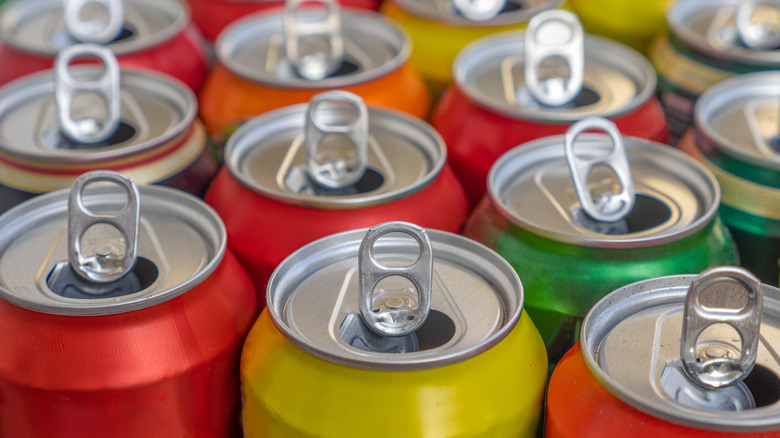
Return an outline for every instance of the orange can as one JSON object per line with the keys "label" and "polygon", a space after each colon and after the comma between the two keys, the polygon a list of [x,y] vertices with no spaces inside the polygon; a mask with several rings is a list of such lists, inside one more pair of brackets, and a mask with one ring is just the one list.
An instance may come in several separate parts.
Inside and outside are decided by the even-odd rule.
{"label": "orange can", "polygon": [[334,89],[343,89],[361,96],[368,105],[400,110],[420,118],[427,117],[431,100],[421,76],[408,62],[411,49],[409,39],[402,29],[378,13],[359,10],[341,11],[334,1],[317,0],[326,8],[297,8],[303,1],[289,1],[285,10],[254,15],[235,22],[222,33],[215,46],[218,64],[209,75],[200,95],[200,113],[210,136],[220,145],[243,121],[271,110],[294,104],[307,102],[321,92]]}

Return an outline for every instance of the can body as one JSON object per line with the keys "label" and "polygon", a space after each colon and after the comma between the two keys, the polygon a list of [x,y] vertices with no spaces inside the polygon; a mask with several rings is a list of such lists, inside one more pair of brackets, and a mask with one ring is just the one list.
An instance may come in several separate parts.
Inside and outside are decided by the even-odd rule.
{"label": "can body", "polygon": [[666,27],[665,12],[673,0],[651,0],[633,4],[617,0],[571,0],[571,5],[581,20],[586,31],[595,34],[604,36],[621,42],[645,54],[652,39]]}

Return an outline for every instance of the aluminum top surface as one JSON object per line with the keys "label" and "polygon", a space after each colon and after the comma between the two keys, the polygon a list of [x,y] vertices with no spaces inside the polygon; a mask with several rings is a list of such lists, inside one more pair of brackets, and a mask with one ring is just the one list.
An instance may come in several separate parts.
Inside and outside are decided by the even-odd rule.
{"label": "aluminum top surface", "polygon": [[412,14],[432,20],[452,25],[467,27],[476,26],[480,27],[518,24],[528,22],[532,16],[542,11],[562,6],[564,1],[558,0],[507,0],[503,9],[492,18],[482,21],[475,21],[467,18],[457,10],[453,0],[387,0],[393,1]]}

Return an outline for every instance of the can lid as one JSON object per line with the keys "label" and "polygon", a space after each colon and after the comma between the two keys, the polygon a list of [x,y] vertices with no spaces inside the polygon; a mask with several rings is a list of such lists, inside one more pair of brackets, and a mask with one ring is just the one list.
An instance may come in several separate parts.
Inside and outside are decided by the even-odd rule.
{"label": "can lid", "polygon": [[678,0],[667,10],[666,17],[671,32],[698,52],[723,61],[744,63],[752,66],[777,68],[780,63],[780,53],[775,49],[780,48],[780,3],[769,0],[711,0],[704,2],[697,0]]}
{"label": "can lid", "polygon": [[[0,10],[0,37],[5,42],[20,50],[43,55],[54,56],[62,49],[79,41],[68,30],[65,21],[65,13],[62,0],[20,0],[6,3]],[[107,46],[118,55],[136,52],[153,47],[171,39],[185,29],[190,20],[189,10],[184,3],[176,0],[123,0],[124,19],[119,33]],[[81,18],[85,21],[102,17],[105,12],[102,7],[86,5],[81,12]]]}
{"label": "can lid", "polygon": [[[780,384],[780,364],[776,347],[780,341],[780,289],[763,284],[741,268],[722,267],[710,270],[698,277],[693,275],[670,276],[646,280],[625,286],[607,295],[592,308],[583,322],[581,341],[585,360],[592,373],[610,392],[625,402],[644,412],[672,422],[698,428],[743,432],[776,429],[780,423],[780,407],[777,389]],[[747,378],[730,386],[716,389],[701,385],[686,375],[681,351],[686,312],[686,296],[690,298],[689,288],[697,278],[706,282],[706,286],[694,300],[699,302],[698,309],[689,313],[695,315],[701,312],[723,318],[723,322],[712,324],[695,336],[695,341],[686,340],[687,345],[693,345],[703,364],[715,361],[733,362],[748,354],[751,342],[755,342],[757,356],[753,370]],[[735,317],[748,316],[745,321],[756,326],[752,336],[732,324]],[[750,294],[763,293],[763,312],[751,303]],[[710,370],[725,369],[710,366]]]}
{"label": "can lid", "polygon": [[758,72],[733,77],[716,84],[701,95],[697,102],[694,118],[698,134],[707,139],[707,143],[723,153],[761,168],[780,170],[780,72]]}
{"label": "can lid", "polygon": [[501,26],[526,23],[536,14],[545,10],[559,7],[565,2],[561,0],[480,0],[393,0],[399,6],[413,14],[431,20],[461,27],[474,27]]}
{"label": "can lid", "polygon": [[[204,202],[183,192],[159,186],[139,186],[140,215],[138,224],[136,262],[130,273],[116,281],[102,283],[84,280],[72,270],[69,263],[68,212],[70,189],[62,190],[35,197],[9,210],[0,217],[0,297],[18,306],[39,312],[72,316],[92,316],[122,313],[149,307],[181,295],[204,281],[219,265],[226,249],[226,231],[218,215]],[[83,188],[81,199],[86,211],[96,214],[117,214],[128,204],[126,190],[114,184],[95,182]],[[98,223],[87,228],[81,239],[83,252],[101,254],[101,249],[117,236],[114,228]]]}
{"label": "can lid", "polygon": [[[564,147],[565,136],[551,136],[523,144],[504,154],[492,167],[488,177],[488,191],[494,204],[510,222],[535,234],[557,241],[587,247],[620,248],[649,247],[681,239],[704,227],[715,217],[720,199],[720,191],[715,177],[699,163],[687,155],[668,146],[633,137],[622,137],[635,195],[634,206],[622,220],[613,223],[595,220],[585,212],[574,184]],[[583,185],[595,200],[618,194],[617,188],[624,187],[615,171],[600,165],[590,167]],[[613,138],[602,134],[580,134],[574,143],[574,155],[587,162],[599,161],[603,157],[609,157],[613,148]]]}
{"label": "can lid", "polygon": [[[149,71],[120,69],[119,125],[106,140],[93,143],[75,141],[63,133],[56,104],[54,73],[50,71],[33,74],[0,88],[0,155],[4,161],[27,168],[40,169],[57,169],[75,165],[115,166],[117,161],[140,156],[168,143],[184,133],[194,123],[197,113],[197,99],[190,89],[175,79]],[[92,93],[79,93],[71,102],[70,120],[106,119],[106,103],[100,95]],[[36,181],[20,181],[18,174],[12,171],[0,171],[0,183],[32,192],[48,191]],[[84,81],[104,74],[102,67],[74,66],[69,69],[71,77]],[[171,170],[160,168],[149,170],[139,182],[155,182],[165,176]]]}
{"label": "can lid", "polygon": [[640,106],[653,96],[656,85],[656,74],[650,62],[639,53],[624,45],[594,35],[584,34],[584,72],[582,89],[572,102],[559,106],[549,106],[538,103],[528,92],[525,77],[525,31],[511,31],[480,39],[463,49],[456,58],[453,65],[453,76],[457,86],[476,102],[508,117],[531,120],[572,122],[589,116],[612,117],[629,112]]}
{"label": "can lid", "polygon": [[[406,343],[407,337],[379,337],[384,348],[389,342],[393,348],[375,349],[370,330],[362,330],[358,296],[360,277],[358,270],[360,247],[368,230],[360,229],[329,236],[302,247],[280,264],[270,279],[267,299],[269,312],[277,327],[288,339],[309,353],[329,361],[359,368],[389,370],[405,370],[434,368],[465,360],[487,350],[504,338],[516,324],[522,312],[523,292],[520,281],[512,267],[492,250],[476,242],[458,235],[430,229],[426,230],[432,250],[432,285],[429,314],[424,324],[413,334],[414,338]],[[373,242],[370,255],[382,265],[395,268],[413,266],[423,252],[418,240],[393,232]],[[413,300],[414,283],[398,276],[390,276],[379,282],[375,300],[381,300],[386,293],[403,294]]]}
{"label": "can lid", "polygon": [[[385,75],[400,68],[408,59],[411,48],[407,35],[399,26],[375,12],[356,10],[340,11],[340,39],[343,47],[343,55],[332,73],[320,79],[307,79],[298,72],[285,47],[285,14],[277,11],[257,13],[236,21],[225,29],[219,36],[215,45],[216,54],[220,62],[234,73],[247,79],[280,87],[312,89],[329,88],[339,88],[365,82]],[[323,21],[322,11],[303,8],[296,12],[296,21],[300,23]],[[334,36],[328,31],[329,39]]]}
{"label": "can lid", "polygon": [[[363,159],[365,171],[355,183],[335,188],[321,187],[309,173],[305,135],[309,105],[301,104],[270,111],[247,122],[231,135],[225,148],[225,163],[232,175],[245,186],[256,193],[289,204],[328,209],[351,209],[386,203],[412,194],[427,186],[438,176],[446,160],[446,150],[441,136],[427,123],[400,112],[376,108],[367,108],[368,122],[367,151],[356,154]],[[320,124],[332,126],[351,123],[355,116],[348,107],[326,104],[317,105],[317,117]]]}

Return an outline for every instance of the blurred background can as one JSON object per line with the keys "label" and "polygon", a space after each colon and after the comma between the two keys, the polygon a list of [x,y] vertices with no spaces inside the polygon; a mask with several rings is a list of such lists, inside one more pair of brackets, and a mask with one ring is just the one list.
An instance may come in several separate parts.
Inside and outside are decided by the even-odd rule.
{"label": "blurred background can", "polygon": [[[411,46],[407,35],[394,23],[377,13],[357,10],[341,11],[333,0],[319,1],[327,6],[325,14],[319,7],[251,15],[227,27],[216,44],[218,63],[211,72],[199,97],[202,117],[210,136],[220,144],[244,121],[271,110],[294,104],[307,102],[315,95],[327,90],[342,89],[359,95],[370,105],[397,109],[421,118],[427,116],[430,105],[430,97],[420,75],[408,62]],[[308,55],[302,52],[307,38],[305,31],[308,20],[328,22],[330,42],[343,41],[343,50],[340,55],[334,50],[314,50]],[[330,59],[331,65],[321,67],[326,74],[303,76],[304,65],[291,58],[288,44],[294,42],[300,50],[300,59]],[[285,20],[289,20],[293,25],[285,29]]]}
{"label": "blurred background can", "polygon": [[695,110],[695,124],[678,144],[679,148],[695,157],[713,172],[717,178],[723,195],[720,211],[724,221],[729,228],[740,252],[740,263],[767,284],[778,284],[780,277],[780,181],[778,174],[780,164],[780,72],[760,72],[737,76],[713,86],[700,97]]}
{"label": "blurred background can", "polygon": [[[124,186],[101,184],[107,172],[88,173],[77,182],[77,189],[81,210],[77,219],[69,209],[68,189],[33,198],[0,216],[0,349],[0,435],[7,437],[76,437],[137,436],[240,437],[239,359],[242,342],[257,314],[257,300],[249,276],[226,248],[226,232],[219,217],[203,202],[182,192],[165,187],[139,186],[136,193]],[[82,278],[68,261],[74,247],[69,237],[80,240],[78,266],[96,266],[102,261],[111,264],[130,256],[135,235],[135,262],[129,272],[110,282]],[[104,223],[82,228],[84,216],[94,215]],[[136,212],[135,227],[122,216]]]}
{"label": "blurred background can", "polygon": [[[427,229],[433,258],[429,270],[430,312],[421,327],[407,335],[391,337],[373,332],[358,310],[359,284],[363,282],[363,248],[369,238],[364,228],[329,236],[299,249],[277,268],[268,289],[268,306],[249,333],[241,358],[244,432],[246,437],[320,437],[371,436],[380,438],[401,437],[535,437],[546,379],[545,352],[539,335],[523,308],[523,288],[513,269],[493,251],[463,236]],[[414,240],[394,232],[374,241],[369,258],[388,273],[416,270],[413,276],[420,277],[420,264],[430,253]],[[421,293],[408,279],[395,274],[379,282],[367,311],[376,316],[396,312],[400,303],[413,304]],[[398,231],[397,224],[390,223],[368,231],[376,237],[376,231]]]}
{"label": "blurred background can", "polygon": [[[701,276],[685,275],[655,278],[624,286],[609,294],[590,311],[583,326],[582,340],[562,360],[552,375],[547,396],[546,438],[601,437],[621,437],[628,431],[639,436],[692,437],[757,437],[768,438],[780,436],[780,413],[777,402],[780,397],[780,365],[778,361],[780,289],[758,283],[756,278],[732,267],[722,267],[705,272]],[[692,352],[702,365],[724,374],[739,370],[744,379],[733,385],[716,389],[699,383],[699,374],[687,372],[682,345],[696,348]],[[685,324],[690,323],[688,289],[697,281],[704,281],[708,288],[700,290],[698,307],[713,323],[692,341],[683,336]],[[741,354],[746,356],[749,340],[755,346],[752,371],[733,366]],[[754,298],[759,294],[763,294],[763,313],[757,317]],[[745,317],[741,334],[730,322]],[[745,325],[753,325],[752,333],[746,334]]]}
{"label": "blurred background can", "polygon": [[[588,119],[573,127],[578,129],[573,151],[578,160],[601,163],[583,174],[586,201],[578,195],[564,147],[564,136],[547,137],[520,146],[505,154],[492,168],[489,178],[489,192],[469,217],[464,228],[464,234],[493,248],[514,266],[527,288],[525,309],[533,319],[546,343],[551,364],[555,364],[578,339],[581,321],[589,309],[611,290],[634,281],[665,275],[696,272],[715,265],[736,263],[738,259],[732,238],[718,216],[720,191],[714,176],[698,162],[668,146],[637,138],[622,137],[630,173],[627,180],[618,178],[615,169],[604,160],[618,145],[604,134],[578,134],[586,129],[593,129]],[[633,205],[622,219],[607,222],[596,219],[586,209],[587,198],[597,205],[609,206],[618,189],[633,185]]]}
{"label": "blurred background can", "polygon": [[675,145],[691,124],[696,99],[707,89],[718,82],[737,74],[780,69],[780,53],[776,50],[780,45],[780,6],[773,2],[732,0],[717,0],[704,2],[697,0],[678,0],[668,9],[666,17],[669,30],[668,35],[660,36],[650,49],[650,57],[658,72],[659,79],[658,90],[670,128],[670,144]]}
{"label": "blurred background can", "polygon": [[[446,148],[440,137],[427,123],[399,112],[370,107],[364,115],[356,116],[352,108],[339,105],[347,102],[342,91],[320,94],[315,105],[295,105],[267,113],[244,124],[231,138],[225,150],[225,163],[204,197],[225,220],[232,250],[248,269],[262,300],[269,276],[282,260],[303,245],[330,234],[392,220],[406,220],[427,227],[458,233],[467,214],[467,203],[462,187],[446,163]],[[316,172],[309,164],[309,158],[326,159],[324,165],[336,168],[349,161],[356,152],[344,148],[350,135],[337,139],[336,147],[307,153],[306,129],[310,122],[345,127],[353,118],[367,118],[364,135],[363,170],[354,172],[355,180],[339,187],[324,186],[316,180]]]}
{"label": "blurred background can", "polygon": [[[62,0],[14,0],[6,3],[0,11],[0,50],[0,85],[28,74],[51,68],[55,57],[59,50],[77,43],[100,43],[111,49],[117,56],[121,65],[139,67],[159,71],[181,80],[195,92],[199,90],[208,72],[208,56],[201,37],[192,24],[187,6],[176,0],[122,0],[120,10],[114,11],[112,17],[120,23],[114,35],[99,35],[95,38],[85,31],[95,26],[89,26],[91,19],[104,20],[106,13],[104,8],[86,3],[81,11],[84,20],[67,25]],[[73,32],[85,32],[77,37]]]}

